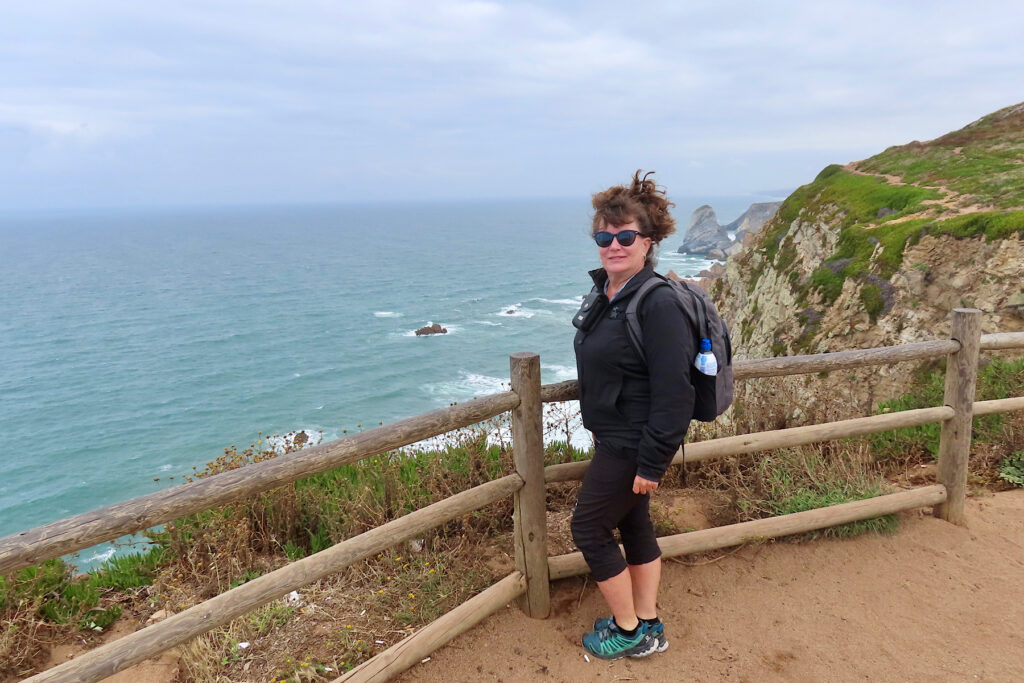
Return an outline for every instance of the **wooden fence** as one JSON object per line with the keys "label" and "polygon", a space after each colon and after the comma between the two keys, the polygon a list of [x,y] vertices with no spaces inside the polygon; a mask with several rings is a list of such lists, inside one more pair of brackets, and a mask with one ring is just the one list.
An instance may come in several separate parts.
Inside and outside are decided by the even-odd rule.
{"label": "wooden fence", "polygon": [[[543,467],[542,403],[578,399],[576,381],[541,386],[539,356],[517,352],[510,357],[511,391],[484,397],[269,460],[68,518],[0,539],[0,575],[226,503],[483,421],[511,410],[515,472],[457,494],[295,562],[35,676],[30,681],[96,681],[152,657],[317,580],[512,494],[514,498],[515,571],[478,595],[338,679],[342,681],[383,681],[395,676],[515,598],[526,613],[540,619],[549,615],[549,581],[586,573],[587,568],[580,552],[549,558],[546,553],[546,483],[582,479],[589,461]],[[817,372],[948,357],[943,406],[722,438],[688,445],[674,456],[673,465],[941,422],[940,450],[936,484],[836,506],[660,538],[659,543],[666,557],[722,548],[752,540],[804,532],[923,506],[933,506],[936,516],[955,523],[962,522],[973,416],[1024,409],[1024,396],[992,401],[974,402],[979,351],[1024,348],[1024,333],[980,334],[980,310],[958,308],[953,312],[951,338],[874,349],[735,362],[736,380]]]}

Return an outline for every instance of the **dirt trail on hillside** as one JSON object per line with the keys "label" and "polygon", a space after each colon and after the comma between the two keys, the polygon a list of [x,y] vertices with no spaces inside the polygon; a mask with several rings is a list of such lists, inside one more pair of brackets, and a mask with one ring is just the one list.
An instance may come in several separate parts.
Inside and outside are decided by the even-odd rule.
{"label": "dirt trail on hillside", "polygon": [[922,200],[921,205],[927,207],[921,211],[889,220],[887,224],[894,224],[921,218],[936,218],[941,217],[945,219],[967,214],[994,210],[996,206],[971,203],[965,196],[947,187],[940,185],[921,186],[914,183],[906,183],[899,176],[863,171],[857,167],[858,162],[851,162],[842,168],[847,171],[857,175],[878,177],[884,179],[889,185],[924,187],[936,190],[944,195],[941,199]]}
{"label": "dirt trail on hillside", "polygon": [[613,662],[585,661],[579,641],[582,630],[606,610],[593,582],[575,579],[558,582],[553,588],[553,614],[548,620],[530,620],[512,606],[500,611],[402,676],[401,681],[670,681],[848,681],[852,680],[949,681],[1024,681],[1024,489],[968,500],[966,527],[958,527],[936,519],[923,510],[904,514],[898,534],[796,543],[778,542],[742,549],[713,562],[692,566],[666,561],[660,607],[670,643],[669,651],[643,659]]}

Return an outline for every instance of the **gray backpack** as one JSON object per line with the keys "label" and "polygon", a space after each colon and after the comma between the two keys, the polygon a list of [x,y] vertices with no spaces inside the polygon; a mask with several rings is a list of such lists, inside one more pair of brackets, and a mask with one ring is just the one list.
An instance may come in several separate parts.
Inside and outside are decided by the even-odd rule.
{"label": "gray backpack", "polygon": [[639,289],[629,302],[625,313],[628,335],[633,346],[646,364],[643,346],[643,335],[638,313],[641,302],[657,286],[670,286],[677,297],[681,308],[691,323],[695,341],[694,348],[699,349],[701,340],[708,339],[711,343],[711,349],[718,363],[718,375],[711,376],[703,374],[693,366],[693,359],[689,360],[691,381],[696,392],[693,419],[705,422],[711,422],[731,405],[733,398],[732,346],[727,325],[721,317],[709,295],[698,286],[684,281],[673,281],[656,274],[641,284]]}

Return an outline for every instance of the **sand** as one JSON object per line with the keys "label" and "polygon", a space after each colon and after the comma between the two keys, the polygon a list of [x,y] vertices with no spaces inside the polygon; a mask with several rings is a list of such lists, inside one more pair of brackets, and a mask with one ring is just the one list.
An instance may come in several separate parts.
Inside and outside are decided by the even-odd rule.
{"label": "sand", "polygon": [[806,542],[777,542],[745,547],[710,563],[686,557],[692,566],[666,561],[659,607],[670,643],[669,651],[646,658],[604,662],[585,658],[579,643],[581,632],[606,610],[593,582],[579,578],[554,584],[552,616],[546,620],[530,620],[513,606],[506,607],[402,676],[401,681],[718,681],[1024,681],[1024,489],[968,500],[966,526],[957,526],[932,518],[924,510],[903,514],[900,530],[895,535]]}

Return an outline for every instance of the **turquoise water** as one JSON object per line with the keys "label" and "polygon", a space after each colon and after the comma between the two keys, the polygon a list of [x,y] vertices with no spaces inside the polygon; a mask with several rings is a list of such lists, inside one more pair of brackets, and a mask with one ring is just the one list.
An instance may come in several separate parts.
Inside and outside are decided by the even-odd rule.
{"label": "turquoise water", "polygon": [[[249,445],[258,435],[304,429],[322,432],[325,441],[362,426],[374,426],[503,389],[511,352],[534,351],[541,355],[543,383],[574,378],[571,317],[590,284],[585,271],[597,265],[596,249],[588,238],[588,201],[550,201],[95,212],[77,215],[5,217],[0,221],[0,425],[6,448],[0,462],[0,536],[166,487],[218,456],[226,445]],[[659,270],[693,275],[709,263],[669,252],[683,241],[678,234],[667,241]],[[716,202],[723,223],[739,214],[754,198]],[[417,338],[412,331],[433,321],[448,327],[448,335]],[[90,565],[97,557],[84,552],[80,564]]]}

